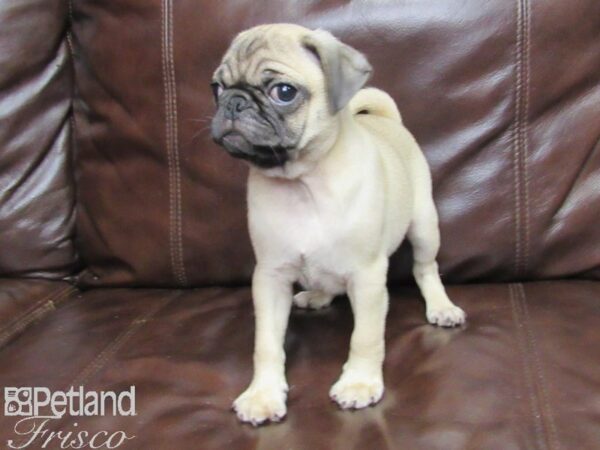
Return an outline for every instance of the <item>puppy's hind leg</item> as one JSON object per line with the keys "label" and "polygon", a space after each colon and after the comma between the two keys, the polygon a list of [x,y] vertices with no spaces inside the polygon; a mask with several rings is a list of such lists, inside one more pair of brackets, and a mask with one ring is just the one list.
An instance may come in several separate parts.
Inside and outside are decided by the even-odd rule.
{"label": "puppy's hind leg", "polygon": [[426,315],[429,322],[438,326],[451,327],[464,324],[466,316],[462,309],[454,305],[448,297],[441,281],[436,260],[440,244],[440,238],[437,212],[429,191],[425,197],[418,200],[415,216],[408,230],[408,237],[412,245],[414,258],[413,272],[415,279],[426,302]]}

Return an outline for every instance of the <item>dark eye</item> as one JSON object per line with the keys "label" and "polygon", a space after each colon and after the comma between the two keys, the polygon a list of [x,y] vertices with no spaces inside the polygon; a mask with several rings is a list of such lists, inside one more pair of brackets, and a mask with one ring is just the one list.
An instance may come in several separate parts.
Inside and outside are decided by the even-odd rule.
{"label": "dark eye", "polygon": [[223,88],[219,83],[215,82],[213,82],[212,84],[211,82],[211,87],[213,94],[215,102],[219,103],[218,102],[218,99],[221,94],[223,90]]}
{"label": "dark eye", "polygon": [[295,87],[289,84],[283,83],[279,83],[272,87],[269,93],[270,96],[276,103],[285,104],[292,102],[296,97],[298,91]]}

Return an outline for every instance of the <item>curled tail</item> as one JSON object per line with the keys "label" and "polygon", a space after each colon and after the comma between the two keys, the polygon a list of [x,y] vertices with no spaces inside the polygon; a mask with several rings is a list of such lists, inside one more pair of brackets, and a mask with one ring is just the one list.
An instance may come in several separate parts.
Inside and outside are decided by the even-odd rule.
{"label": "curled tail", "polygon": [[356,93],[349,103],[350,109],[353,115],[364,114],[378,116],[387,118],[401,122],[401,117],[397,107],[390,95],[383,91],[375,88],[365,88]]}

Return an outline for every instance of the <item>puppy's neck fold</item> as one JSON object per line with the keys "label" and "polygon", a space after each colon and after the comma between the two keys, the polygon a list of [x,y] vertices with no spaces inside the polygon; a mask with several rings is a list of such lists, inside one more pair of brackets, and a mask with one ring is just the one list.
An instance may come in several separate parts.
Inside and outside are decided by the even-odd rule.
{"label": "puppy's neck fold", "polygon": [[349,128],[356,126],[352,113],[348,106],[336,114],[330,124],[329,130],[325,130],[312,138],[300,149],[297,157],[290,160],[282,166],[269,169],[263,169],[251,168],[259,174],[271,178],[280,178],[288,180],[300,180],[303,178],[317,176],[320,171],[325,167],[331,165],[330,160],[342,158],[349,155],[342,155],[347,151],[349,146],[344,144],[344,140],[349,138]]}

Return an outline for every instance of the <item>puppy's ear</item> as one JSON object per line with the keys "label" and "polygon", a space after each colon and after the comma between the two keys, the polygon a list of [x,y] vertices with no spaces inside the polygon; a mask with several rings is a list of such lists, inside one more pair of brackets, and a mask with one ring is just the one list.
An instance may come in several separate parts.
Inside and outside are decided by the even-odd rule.
{"label": "puppy's ear", "polygon": [[346,105],[358,90],[362,88],[372,73],[372,67],[362,53],[338,40],[329,32],[318,29],[306,35],[302,40],[302,45],[318,59],[324,74],[329,104],[332,113],[336,113]]}

